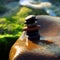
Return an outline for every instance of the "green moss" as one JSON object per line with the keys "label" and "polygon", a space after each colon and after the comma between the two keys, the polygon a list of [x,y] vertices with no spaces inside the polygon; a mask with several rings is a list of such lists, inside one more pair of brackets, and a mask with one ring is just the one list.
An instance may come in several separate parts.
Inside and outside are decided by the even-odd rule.
{"label": "green moss", "polygon": [[31,14],[32,10],[32,9],[26,7],[22,7],[17,14],[19,17],[24,18],[30,14]]}
{"label": "green moss", "polygon": [[31,15],[37,15],[46,14],[46,13],[43,9],[39,10],[41,9],[36,10],[38,9],[34,9],[26,7],[21,7],[19,11],[13,16],[8,17],[4,18],[0,18],[0,34],[4,35],[5,34],[9,34],[16,35],[17,34],[18,36],[19,32],[21,33],[24,26],[24,21],[26,16]]}

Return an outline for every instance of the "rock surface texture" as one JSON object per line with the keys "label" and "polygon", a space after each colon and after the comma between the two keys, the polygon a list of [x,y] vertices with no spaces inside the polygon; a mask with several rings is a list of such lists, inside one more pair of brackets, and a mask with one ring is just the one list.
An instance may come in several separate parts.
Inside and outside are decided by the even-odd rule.
{"label": "rock surface texture", "polygon": [[25,32],[22,33],[22,34],[11,48],[9,56],[9,60],[60,60],[60,17],[54,17],[43,15],[39,16],[41,15],[35,17],[39,20],[36,21],[38,21],[38,25],[42,26],[40,28],[40,41],[36,42],[38,43],[32,42],[32,41],[27,39]]}

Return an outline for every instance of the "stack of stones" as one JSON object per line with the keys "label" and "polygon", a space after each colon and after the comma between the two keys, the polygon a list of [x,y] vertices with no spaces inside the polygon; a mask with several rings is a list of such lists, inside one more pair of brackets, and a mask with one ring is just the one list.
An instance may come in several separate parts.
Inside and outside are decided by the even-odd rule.
{"label": "stack of stones", "polygon": [[26,26],[23,30],[26,31],[27,36],[28,34],[28,39],[34,41],[40,40],[40,36],[39,31],[40,27],[41,26],[37,25],[37,20],[35,16],[36,15],[31,15],[27,17],[25,22]]}

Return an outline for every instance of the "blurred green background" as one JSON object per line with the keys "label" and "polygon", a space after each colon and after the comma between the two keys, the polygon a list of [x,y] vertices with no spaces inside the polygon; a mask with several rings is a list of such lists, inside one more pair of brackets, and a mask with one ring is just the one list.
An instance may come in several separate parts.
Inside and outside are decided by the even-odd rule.
{"label": "blurred green background", "polygon": [[[19,37],[22,33],[23,32],[23,28],[25,25],[24,26],[25,17],[27,17],[27,16],[32,14],[35,15],[50,15],[48,14],[47,14],[45,10],[43,9],[37,9],[31,8],[24,6],[19,5],[19,0],[0,0],[0,60],[8,60],[9,52],[11,47],[14,43]],[[58,1],[54,0],[53,1],[51,0],[49,1],[52,1],[53,4],[56,4],[54,3],[59,4],[56,2],[59,2],[60,0],[56,0]],[[60,16],[58,13],[55,8],[57,7],[54,8],[54,9],[58,17],[59,16]]]}

